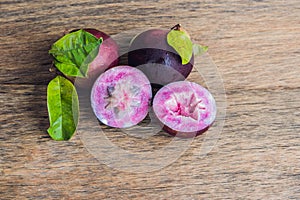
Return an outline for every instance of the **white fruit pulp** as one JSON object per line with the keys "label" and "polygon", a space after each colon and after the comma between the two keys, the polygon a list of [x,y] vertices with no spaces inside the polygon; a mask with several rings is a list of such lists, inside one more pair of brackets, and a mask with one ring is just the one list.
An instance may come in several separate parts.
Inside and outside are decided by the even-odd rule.
{"label": "white fruit pulp", "polygon": [[216,115],[216,104],[214,99],[212,95],[204,88],[198,84],[192,82],[184,81],[177,82],[171,83],[161,88],[155,96],[153,102],[153,108],[156,115],[161,122],[173,130],[181,132],[195,132],[200,131],[206,128],[212,124],[215,119]]}
{"label": "white fruit pulp", "polygon": [[138,69],[128,66],[119,66],[111,69],[99,76],[92,89],[91,98],[92,107],[95,114],[100,121],[109,126],[121,128],[126,128],[137,124],[145,118],[148,112],[149,104],[152,95],[150,82],[144,74]]}

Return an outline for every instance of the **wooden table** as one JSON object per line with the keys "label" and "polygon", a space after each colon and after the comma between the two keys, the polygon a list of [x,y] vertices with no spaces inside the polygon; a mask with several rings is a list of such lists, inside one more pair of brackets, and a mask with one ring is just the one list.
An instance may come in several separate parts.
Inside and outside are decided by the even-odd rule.
{"label": "wooden table", "polygon": [[[89,0],[65,1],[39,0],[1,0],[0,15],[1,35],[0,116],[1,131],[0,136],[0,199],[300,199],[300,59],[300,4],[298,0],[253,0],[217,1],[173,0],[141,1],[105,0],[101,1]],[[191,141],[179,141],[178,145],[187,144],[173,161],[165,166],[167,157],[155,154],[165,148],[168,152],[174,139],[160,134],[145,138],[121,133],[114,129],[105,129],[106,139],[122,150],[135,154],[135,161],[108,148],[102,157],[97,159],[86,145],[82,133],[78,132],[70,141],[64,142],[53,141],[46,132],[49,125],[46,103],[46,94],[47,84],[56,74],[48,72],[53,59],[47,54],[51,44],[68,31],[76,28],[93,27],[113,35],[129,30],[154,27],[168,28],[180,22],[188,30],[194,41],[209,46],[209,57],[213,62],[219,75],[218,84],[222,82],[226,93],[222,110],[227,112],[225,120],[220,117],[209,131]],[[203,154],[203,147],[210,139],[212,148]],[[189,79],[196,81],[195,70]],[[154,168],[157,163],[163,164],[160,168]],[[175,153],[179,146],[173,146]],[[217,98],[223,93],[215,93]]]}

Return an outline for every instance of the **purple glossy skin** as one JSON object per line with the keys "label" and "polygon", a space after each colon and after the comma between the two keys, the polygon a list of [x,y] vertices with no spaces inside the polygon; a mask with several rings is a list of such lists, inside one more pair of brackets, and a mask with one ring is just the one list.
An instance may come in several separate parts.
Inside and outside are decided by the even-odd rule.
{"label": "purple glossy skin", "polygon": [[152,29],[140,34],[133,40],[129,49],[128,58],[128,64],[131,66],[137,67],[144,72],[149,79],[152,84],[162,86],[172,82],[184,80],[190,73],[193,67],[194,61],[194,55],[188,64],[182,66],[182,61],[180,56],[178,54],[167,42],[167,38],[168,30]]}
{"label": "purple glossy skin", "polygon": [[94,61],[90,63],[89,67],[88,76],[87,78],[76,78],[75,81],[75,85],[80,87],[81,88],[90,88],[98,76],[106,70],[113,67],[117,66],[119,62],[119,48],[117,44],[110,36],[105,33],[95,29],[83,29],[86,31],[92,34],[99,39],[101,36],[103,39],[103,41],[101,45],[100,44],[99,52],[97,56],[94,60]]}
{"label": "purple glossy skin", "polygon": [[174,136],[186,138],[194,137],[203,133],[211,126],[215,119],[216,115],[216,105],[215,101],[213,97],[208,90],[204,88],[198,84],[192,82],[184,81],[179,81],[167,85],[160,89],[154,97],[153,104],[153,110],[156,116],[163,126],[163,130],[170,134]]}

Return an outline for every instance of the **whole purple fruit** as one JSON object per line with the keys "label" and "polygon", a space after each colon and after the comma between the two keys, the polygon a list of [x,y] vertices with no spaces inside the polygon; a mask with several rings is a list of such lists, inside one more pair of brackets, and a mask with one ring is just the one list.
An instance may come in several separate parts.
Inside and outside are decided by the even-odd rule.
{"label": "whole purple fruit", "polygon": [[[115,41],[107,34],[103,32],[96,29],[86,28],[88,29],[82,29],[92,34],[97,38],[103,37],[103,41],[100,46],[98,54],[94,60],[89,64],[88,77],[84,78],[77,77],[75,82],[76,86],[78,86],[81,88],[91,88],[96,78],[106,70],[113,67],[117,66],[119,62],[119,47]],[[74,31],[70,31],[72,32],[76,31],[75,29]]]}
{"label": "whole purple fruit", "polygon": [[194,57],[193,55],[188,64],[183,65],[180,55],[176,52],[174,48],[169,45],[167,41],[167,36],[170,30],[156,29],[150,29],[136,36],[131,43],[128,54],[128,64],[131,66],[137,67],[146,74],[152,85],[160,87],[167,84],[172,82],[185,80],[185,79],[190,73],[193,67],[194,61]]}

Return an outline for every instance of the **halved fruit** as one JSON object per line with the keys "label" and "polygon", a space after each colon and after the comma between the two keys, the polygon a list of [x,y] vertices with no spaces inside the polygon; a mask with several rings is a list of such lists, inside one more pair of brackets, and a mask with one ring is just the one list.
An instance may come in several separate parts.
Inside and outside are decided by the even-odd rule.
{"label": "halved fruit", "polygon": [[130,127],[135,125],[142,121],[147,115],[152,95],[150,82],[144,74],[138,69],[128,66],[118,66],[108,70],[99,76],[93,86],[91,94],[91,103],[94,113],[101,122],[111,127],[124,128]]}
{"label": "halved fruit", "polygon": [[187,81],[180,81],[178,82],[170,83],[159,90],[155,96],[153,100],[153,109],[156,116],[163,125],[163,129],[171,135],[175,135],[179,137],[193,137],[203,133],[211,126],[214,121],[216,117],[216,104],[214,99],[210,92],[206,89],[200,85],[196,83]]}

